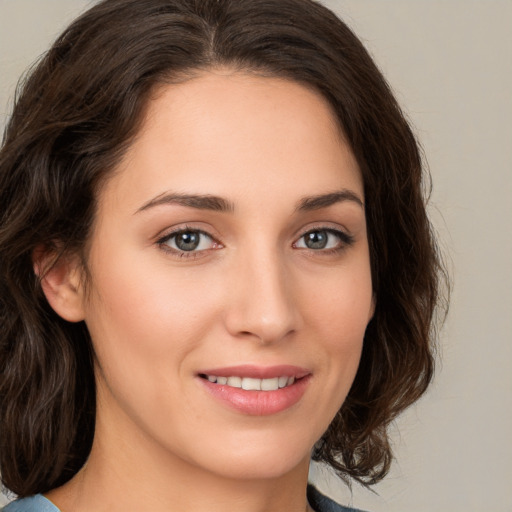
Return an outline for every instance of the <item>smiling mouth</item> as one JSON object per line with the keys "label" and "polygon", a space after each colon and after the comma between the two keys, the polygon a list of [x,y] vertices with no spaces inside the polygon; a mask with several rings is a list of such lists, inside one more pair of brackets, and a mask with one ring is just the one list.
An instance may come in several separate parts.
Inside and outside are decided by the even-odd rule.
{"label": "smiling mouth", "polygon": [[242,414],[253,416],[266,416],[279,413],[289,409],[300,401],[308,389],[312,374],[311,370],[297,366],[284,364],[271,366],[245,365],[241,365],[219,368],[202,369],[196,375],[206,391],[222,403]]}
{"label": "smiling mouth", "polygon": [[228,377],[202,374],[198,376],[210,382],[210,383],[232,387],[249,391],[275,391],[293,385],[297,379],[294,377],[283,376],[263,379],[250,377],[230,376]]}

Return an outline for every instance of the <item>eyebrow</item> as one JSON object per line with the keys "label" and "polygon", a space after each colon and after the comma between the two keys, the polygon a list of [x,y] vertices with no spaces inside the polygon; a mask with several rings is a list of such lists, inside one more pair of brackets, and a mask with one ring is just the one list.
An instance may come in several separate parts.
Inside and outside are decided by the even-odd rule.
{"label": "eyebrow", "polygon": [[306,197],[301,199],[296,206],[296,211],[311,211],[326,208],[337,203],[348,201],[354,202],[363,208],[364,208],[364,204],[361,198],[353,191],[346,189],[341,190],[329,193]]}
{"label": "eyebrow", "polygon": [[138,213],[160,205],[172,205],[174,204],[197,209],[224,212],[231,212],[235,209],[233,203],[223,198],[212,195],[183,194],[177,193],[164,193],[147,202],[134,213]]}
{"label": "eyebrow", "polygon": [[[197,209],[221,212],[233,212],[235,208],[233,203],[221,197],[210,195],[170,193],[163,193],[147,202],[134,213],[138,213],[162,205],[178,205]],[[326,208],[337,203],[348,201],[354,202],[364,209],[364,203],[357,194],[347,189],[342,190],[329,193],[312,196],[304,197],[297,203],[296,210],[301,212],[310,211]]]}

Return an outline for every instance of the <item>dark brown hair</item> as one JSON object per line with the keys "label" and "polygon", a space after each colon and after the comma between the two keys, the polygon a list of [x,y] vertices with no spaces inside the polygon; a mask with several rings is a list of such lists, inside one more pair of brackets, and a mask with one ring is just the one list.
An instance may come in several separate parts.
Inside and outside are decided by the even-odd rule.
{"label": "dark brown hair", "polygon": [[151,91],[159,84],[192,75],[195,71],[220,66],[290,79],[318,90],[330,103],[359,164],[364,180],[367,221],[376,312],[366,331],[361,363],[350,393],[314,453],[314,458],[332,465],[346,481],[350,477],[369,485],[381,479],[388,471],[392,455],[386,429],[399,412],[423,395],[433,374],[433,323],[442,272],[426,210],[421,154],[413,134],[382,75],[358,39],[331,11],[311,0],[103,0],[77,19],[62,35],[21,85],[0,154],[0,467],[4,486],[21,496],[47,491],[68,481],[86,461],[94,435],[95,389],[91,341],[84,323],[68,323],[56,315],[46,301],[32,267],[32,251],[41,246],[64,253],[83,253],[95,211],[95,193],[100,183],[114,167],[138,130]]}

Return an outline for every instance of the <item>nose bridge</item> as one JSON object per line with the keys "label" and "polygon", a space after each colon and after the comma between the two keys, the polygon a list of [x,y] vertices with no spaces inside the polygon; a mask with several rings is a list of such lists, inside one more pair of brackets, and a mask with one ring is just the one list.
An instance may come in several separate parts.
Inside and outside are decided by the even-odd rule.
{"label": "nose bridge", "polygon": [[284,255],[280,254],[275,248],[261,248],[239,256],[234,277],[235,283],[235,293],[231,296],[227,320],[228,330],[234,335],[252,336],[265,343],[278,341],[297,328],[298,320],[298,314],[292,290],[292,284],[290,280],[290,270],[287,266]]}

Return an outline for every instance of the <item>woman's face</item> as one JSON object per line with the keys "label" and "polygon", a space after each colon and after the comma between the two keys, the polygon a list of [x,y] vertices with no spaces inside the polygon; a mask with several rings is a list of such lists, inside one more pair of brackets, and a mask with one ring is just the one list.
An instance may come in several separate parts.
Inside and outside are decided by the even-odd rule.
{"label": "woman's face", "polygon": [[89,294],[83,297],[83,315],[90,331],[97,359],[98,404],[96,441],[107,451],[116,446],[126,459],[144,467],[151,457],[227,477],[255,478],[279,476],[307,463],[312,446],[324,432],[347,395],[359,363],[365,329],[373,311],[372,290],[361,175],[351,151],[341,137],[331,110],[319,94],[290,81],[231,73],[209,72],[181,84],[162,87],[151,101],[141,131],[114,174],[100,191],[96,221],[90,242],[88,268],[91,278]]}

